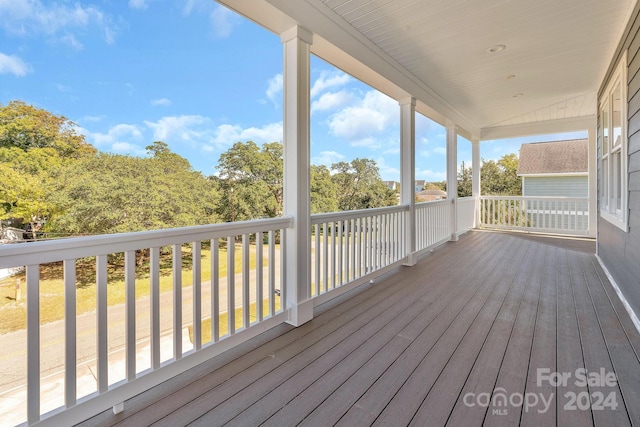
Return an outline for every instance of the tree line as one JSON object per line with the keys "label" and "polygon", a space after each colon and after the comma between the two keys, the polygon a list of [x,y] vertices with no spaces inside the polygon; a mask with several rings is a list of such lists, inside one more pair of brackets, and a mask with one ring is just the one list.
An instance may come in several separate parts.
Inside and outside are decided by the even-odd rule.
{"label": "tree line", "polygon": [[[188,160],[171,151],[166,143],[158,140],[146,147],[147,156],[141,157],[100,152],[76,131],[77,126],[66,118],[18,101],[12,101],[5,105],[0,104],[0,217],[3,224],[29,228],[35,238],[37,231],[51,237],[127,232],[273,217],[282,215],[283,177],[283,148],[280,142],[266,143],[260,147],[252,141],[237,142],[219,157],[217,167],[218,175],[206,176],[193,169]],[[380,178],[377,164],[371,159],[355,159],[350,162],[337,162],[330,167],[311,165],[311,213],[370,208],[397,204],[397,193],[389,189]]]}

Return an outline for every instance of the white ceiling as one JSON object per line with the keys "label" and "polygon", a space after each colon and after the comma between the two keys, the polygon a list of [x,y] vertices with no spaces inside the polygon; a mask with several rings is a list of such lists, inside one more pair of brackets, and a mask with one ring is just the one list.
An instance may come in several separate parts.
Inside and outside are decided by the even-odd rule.
{"label": "white ceiling", "polygon": [[[596,95],[636,0],[221,0],[225,4],[275,32],[281,32],[296,24],[302,25],[314,33],[313,52],[348,72],[396,98],[408,93],[416,97],[425,112],[438,121],[454,122],[466,130],[468,135],[479,137],[488,130],[550,121],[568,121],[596,115]],[[488,54],[487,49],[497,45],[506,45],[506,50]]]}

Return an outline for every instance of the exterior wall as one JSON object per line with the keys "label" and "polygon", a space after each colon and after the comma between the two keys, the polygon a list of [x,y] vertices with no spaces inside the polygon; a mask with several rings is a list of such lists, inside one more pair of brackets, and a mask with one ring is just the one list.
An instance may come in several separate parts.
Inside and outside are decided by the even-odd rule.
{"label": "exterior wall", "polygon": [[[607,78],[601,83],[600,94],[607,85],[609,77],[623,52],[628,49],[627,95],[628,101],[628,152],[628,191],[629,225],[628,232],[621,230],[598,215],[598,254],[611,274],[637,315],[640,315],[640,72],[640,19],[639,14],[640,4],[637,4],[617,51],[610,66]],[[598,161],[598,194],[600,194],[601,179],[600,174],[601,161]],[[600,201],[598,201],[598,212],[600,212]]]}
{"label": "exterior wall", "polygon": [[565,197],[589,197],[588,188],[588,176],[559,176],[533,177],[523,176],[522,193],[523,196],[542,196]]}

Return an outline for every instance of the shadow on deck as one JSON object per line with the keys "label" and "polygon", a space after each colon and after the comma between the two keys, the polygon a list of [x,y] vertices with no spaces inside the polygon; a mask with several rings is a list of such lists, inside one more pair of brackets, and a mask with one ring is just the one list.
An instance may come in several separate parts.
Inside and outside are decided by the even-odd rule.
{"label": "shadow on deck", "polygon": [[252,425],[395,425],[441,426],[520,425],[551,426],[640,425],[640,337],[589,247],[555,239],[495,232],[470,232],[455,243],[447,243],[411,268],[404,267],[363,288],[318,307],[314,320],[296,329],[284,324],[126,402],[124,412],[114,416],[110,410],[84,422],[83,426],[103,425]]}

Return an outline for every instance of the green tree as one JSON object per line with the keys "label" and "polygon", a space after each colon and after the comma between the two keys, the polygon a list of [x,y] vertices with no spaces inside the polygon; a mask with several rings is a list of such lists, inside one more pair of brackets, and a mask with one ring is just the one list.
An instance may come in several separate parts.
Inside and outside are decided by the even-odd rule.
{"label": "green tree", "polygon": [[75,123],[62,116],[55,115],[45,110],[34,107],[18,100],[14,100],[5,105],[0,104],[0,147],[16,147],[25,151],[35,148],[53,148],[61,157],[72,158],[79,158],[96,154],[96,149],[85,141],[85,137],[77,132]]}
{"label": "green tree", "polygon": [[283,157],[282,144],[276,142],[264,144],[261,148],[251,140],[247,142],[238,142],[220,156],[217,167],[219,174],[217,180],[220,186],[222,202],[218,208],[219,215],[227,221],[240,221],[282,215],[283,180]]}
{"label": "green tree", "polygon": [[497,161],[490,160],[488,161],[483,161],[481,169],[481,176],[482,194],[489,195],[504,195],[517,196],[521,195],[521,177],[517,177],[518,158],[516,154],[513,153],[505,155]]}
{"label": "green tree", "polygon": [[465,163],[463,161],[459,172],[457,178],[457,197],[467,197],[472,196],[472,169],[465,167]]}
{"label": "green tree", "polygon": [[311,206],[311,214],[316,213],[333,212],[338,211],[338,189],[331,177],[329,169],[323,165],[311,165],[310,171],[311,175],[311,192],[310,196]]}
{"label": "green tree", "polygon": [[0,219],[7,219],[14,218],[30,225],[32,232],[32,238],[37,238],[35,231],[57,211],[57,206],[51,199],[56,175],[64,161],[53,148],[32,148],[27,151],[14,146],[10,147],[0,147],[0,196]]}
{"label": "green tree", "polygon": [[397,197],[395,192],[388,188],[381,179],[379,175],[379,170],[374,160],[357,158],[349,162],[342,162],[334,163],[331,168],[334,173],[332,179],[338,190],[338,205],[339,209],[344,211],[389,206],[397,204]]}
{"label": "green tree", "polygon": [[67,167],[57,181],[56,202],[62,212],[51,221],[50,228],[55,231],[73,234],[97,234],[127,232],[214,223],[219,219],[215,212],[219,199],[215,183],[192,169],[187,160],[167,150],[150,149],[151,157],[143,158],[102,153],[94,157],[83,159]]}

